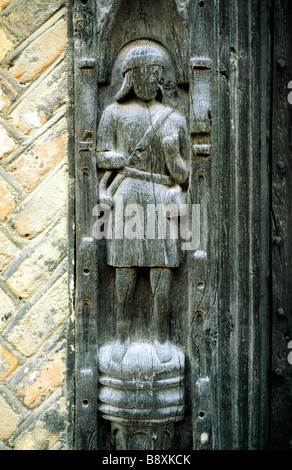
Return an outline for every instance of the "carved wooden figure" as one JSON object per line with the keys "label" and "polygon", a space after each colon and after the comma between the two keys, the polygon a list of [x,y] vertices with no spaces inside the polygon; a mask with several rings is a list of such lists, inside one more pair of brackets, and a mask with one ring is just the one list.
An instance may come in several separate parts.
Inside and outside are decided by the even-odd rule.
{"label": "carved wooden figure", "polygon": [[[123,205],[138,204],[143,210],[142,214],[143,220],[138,220],[143,230],[139,237],[132,239],[123,231],[123,220],[115,220],[116,224],[122,224],[121,236],[107,241],[108,264],[116,268],[116,290],[118,299],[117,332],[119,341],[114,352],[114,359],[121,362],[129,340],[128,335],[130,319],[127,314],[127,306],[134,292],[138,266],[149,266],[151,286],[154,297],[154,322],[157,334],[157,353],[162,363],[171,360],[168,342],[167,323],[168,301],[171,277],[171,268],[179,266],[179,251],[177,240],[166,237],[161,239],[149,239],[148,225],[144,223],[144,215],[147,211],[147,207],[160,204],[168,205],[174,197],[180,196],[181,201],[176,198],[177,203],[182,202],[182,189],[180,185],[186,185],[188,178],[188,169],[186,161],[186,121],[184,117],[158,101],[157,96],[160,91],[163,72],[164,57],[159,50],[149,46],[137,46],[129,52],[123,64],[124,81],[115,103],[106,108],[100,121],[97,160],[98,168],[115,171],[106,173],[104,179],[112,182],[100,196],[100,203],[114,206],[118,198],[122,198]],[[102,190],[106,183],[102,181]]]}
{"label": "carved wooden figure", "polygon": [[[126,401],[118,413],[119,418],[141,420],[153,425],[160,418],[160,406],[166,423],[180,418],[183,401],[181,390],[183,363],[182,352],[169,341],[169,297],[172,269],[180,267],[180,248],[174,227],[178,222],[180,207],[183,203],[189,175],[187,160],[187,125],[186,118],[161,102],[164,66],[166,59],[160,50],[151,45],[146,46],[138,45],[129,51],[123,63],[124,80],[115,102],[107,107],[102,114],[98,130],[97,163],[99,169],[106,170],[100,184],[99,204],[112,211],[111,235],[107,237],[107,263],[116,268],[117,323],[115,344],[101,348],[100,355],[101,381],[108,387],[111,380],[105,380],[103,373],[112,374],[111,379],[117,380],[125,396],[119,401],[117,390],[113,393],[106,393],[107,388],[101,387],[100,399],[104,402],[113,395],[118,400],[110,406],[118,406]],[[142,267],[149,267],[151,291],[154,297],[153,328],[155,335],[153,339],[154,348],[145,343],[133,346],[129,334],[132,319],[129,313],[129,304],[134,294],[138,271]],[[121,203],[127,216],[135,213],[135,231],[129,232],[124,221],[124,211],[118,211]],[[142,395],[142,402],[129,400],[133,387],[136,392],[146,387]],[[157,218],[156,210],[162,207],[166,208],[162,222],[164,229],[159,226],[161,219]],[[151,209],[155,213],[154,228],[145,216],[150,214]],[[156,394],[154,390],[158,391],[161,403],[153,401]],[[163,372],[163,383],[157,383],[157,378]],[[131,382],[131,392],[124,386],[126,382]],[[127,406],[134,406],[129,415]],[[166,390],[171,387],[170,396]],[[151,386],[144,385],[150,381]]]}

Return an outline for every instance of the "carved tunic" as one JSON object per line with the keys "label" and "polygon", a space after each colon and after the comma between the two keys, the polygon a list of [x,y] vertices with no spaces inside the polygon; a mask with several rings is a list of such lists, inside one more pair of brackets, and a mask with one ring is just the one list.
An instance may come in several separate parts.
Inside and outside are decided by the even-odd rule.
{"label": "carved tunic", "polygon": [[[180,253],[178,239],[170,239],[170,231],[172,224],[177,224],[177,220],[166,217],[166,237],[159,239],[157,225],[155,239],[150,239],[147,230],[147,207],[152,209],[160,204],[166,205],[171,202],[169,197],[170,191],[176,190],[177,194],[182,194],[181,188],[177,183],[177,173],[180,169],[176,167],[176,173],[173,172],[165,156],[163,141],[166,137],[178,136],[180,149],[180,158],[186,158],[186,118],[173,110],[155,134],[139,160],[135,162],[134,168],[141,171],[150,176],[150,181],[146,181],[137,177],[126,176],[119,185],[114,194],[113,220],[114,224],[127,222],[127,216],[122,222],[115,217],[117,198],[122,198],[124,211],[131,204],[138,204],[143,211],[135,215],[140,217],[140,226],[136,228],[139,236],[128,239],[126,235],[121,239],[115,239],[115,230],[113,230],[113,238],[107,240],[107,258],[108,264],[117,267],[143,266],[154,267],[179,267]],[[100,169],[112,169],[118,173],[124,170],[115,162],[115,154],[123,155],[125,166],[127,160],[155,119],[166,107],[157,101],[150,106],[144,102],[133,99],[125,103],[114,103],[106,108],[101,118],[98,134],[97,162]],[[154,175],[162,175],[173,180],[172,186],[158,183]]]}

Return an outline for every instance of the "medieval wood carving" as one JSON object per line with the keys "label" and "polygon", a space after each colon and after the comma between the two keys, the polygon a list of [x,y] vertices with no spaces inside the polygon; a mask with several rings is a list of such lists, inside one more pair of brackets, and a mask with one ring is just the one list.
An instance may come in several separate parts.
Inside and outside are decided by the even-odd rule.
{"label": "medieval wood carving", "polygon": [[74,160],[76,232],[76,264],[74,379],[74,445],[76,449],[227,449],[260,448],[267,439],[266,414],[268,399],[265,383],[267,376],[268,291],[266,283],[267,259],[263,250],[267,241],[263,228],[267,226],[268,108],[266,65],[270,57],[265,34],[268,30],[268,2],[161,0],[73,0],[75,116],[74,134],[75,144]]}
{"label": "medieval wood carving", "polygon": [[[77,191],[77,211],[81,216],[77,239],[78,255],[76,342],[77,424],[76,448],[112,447],[119,449],[171,449],[174,443],[185,448],[189,445],[191,424],[190,401],[190,368],[188,356],[189,327],[199,316],[189,309],[190,282],[188,278],[195,264],[199,276],[192,281],[200,304],[206,276],[205,242],[201,247],[199,225],[200,211],[195,212],[197,176],[193,160],[194,156],[208,161],[211,149],[210,78],[211,62],[206,56],[190,59],[188,53],[185,2],[179,2],[180,10],[175,1],[157,3],[151,0],[145,5],[132,0],[125,3],[118,0],[107,3],[107,14],[101,15],[99,2],[90,0],[76,3],[75,22],[76,100],[87,113],[84,120],[80,120],[77,107],[76,114]],[[99,401],[96,409],[94,390]]]}
{"label": "medieval wood carving", "polygon": [[[189,173],[188,164],[187,123],[186,118],[162,102],[163,84],[164,69],[167,65],[167,58],[161,49],[151,44],[141,46],[137,40],[130,48],[122,63],[123,83],[116,96],[116,101],[105,109],[101,117],[98,131],[97,160],[98,169],[105,171],[100,183],[99,204],[106,210],[110,210],[110,233],[106,233],[107,263],[115,268],[115,286],[117,301],[116,324],[116,339],[111,343],[102,346],[100,350],[100,410],[105,418],[115,423],[142,427],[144,435],[149,439],[145,426],[156,426],[166,432],[164,425],[183,419],[184,399],[183,387],[184,379],[184,352],[169,339],[169,294],[171,287],[172,269],[180,267],[180,250],[177,237],[172,237],[175,231],[173,225],[178,224],[179,209],[184,202]],[[132,342],[130,337],[131,317],[129,306],[135,292],[136,281],[140,268],[148,268],[153,299],[153,311],[150,317],[153,333],[152,342]],[[135,229],[128,233],[123,211],[119,213],[121,203],[128,216],[135,216]],[[166,209],[161,221],[156,218],[158,207]],[[153,220],[149,220],[150,210],[155,214]],[[158,224],[164,224],[164,231]],[[145,223],[145,213],[148,217]]]}

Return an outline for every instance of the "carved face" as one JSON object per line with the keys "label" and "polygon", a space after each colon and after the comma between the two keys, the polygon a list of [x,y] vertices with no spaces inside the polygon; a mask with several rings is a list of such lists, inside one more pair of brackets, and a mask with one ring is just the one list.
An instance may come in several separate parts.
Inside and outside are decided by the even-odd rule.
{"label": "carved face", "polygon": [[137,97],[145,101],[150,101],[156,97],[157,92],[159,88],[159,84],[161,77],[162,70],[160,66],[148,65],[135,68],[132,70],[133,88],[135,93]]}

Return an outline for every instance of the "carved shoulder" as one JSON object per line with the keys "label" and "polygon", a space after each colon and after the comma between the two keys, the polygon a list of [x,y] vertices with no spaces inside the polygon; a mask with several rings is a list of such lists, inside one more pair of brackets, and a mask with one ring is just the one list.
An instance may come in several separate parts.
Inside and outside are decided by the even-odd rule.
{"label": "carved shoulder", "polygon": [[186,132],[188,128],[188,123],[187,118],[178,112],[177,111],[173,111],[170,116],[170,120],[174,126],[175,125],[176,125],[178,129],[182,129]]}
{"label": "carved shoulder", "polygon": [[97,143],[97,151],[112,150],[114,147],[116,138],[115,138],[117,123],[117,113],[116,104],[114,103],[105,108],[103,112],[100,120],[98,128]]}
{"label": "carved shoulder", "polygon": [[113,103],[106,108],[103,113],[100,121],[98,130],[97,151],[97,163],[99,168],[104,169],[118,169],[123,167],[124,163],[124,156],[117,152],[116,151],[116,147],[117,117],[117,104]]}
{"label": "carved shoulder", "polygon": [[114,124],[115,124],[117,115],[117,105],[118,104],[114,103],[105,108],[103,112],[100,120],[98,134],[102,133],[106,127],[110,126]]}

